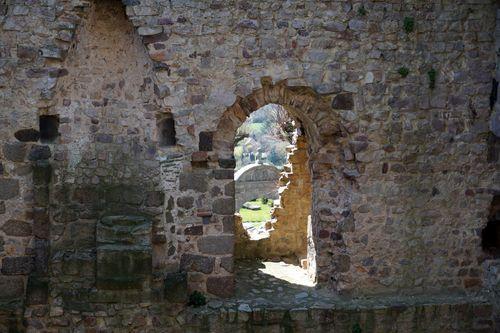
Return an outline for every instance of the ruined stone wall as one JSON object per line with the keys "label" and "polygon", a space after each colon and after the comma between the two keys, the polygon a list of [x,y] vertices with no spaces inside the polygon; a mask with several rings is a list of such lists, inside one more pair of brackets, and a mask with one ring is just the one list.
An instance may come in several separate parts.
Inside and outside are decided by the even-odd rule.
{"label": "ruined stone wall", "polygon": [[[127,18],[114,14],[101,26],[92,17],[93,8],[108,2],[60,1],[5,1],[0,4],[0,108],[0,246],[2,303],[23,302],[29,274],[40,275],[41,290],[51,290],[53,325],[62,324],[71,308],[61,314],[61,289],[84,290],[94,287],[95,226],[104,214],[142,216],[151,220],[152,273],[159,285],[167,272],[188,271],[189,286],[220,296],[231,294],[234,223],[234,193],[232,147],[235,131],[249,113],[270,102],[284,105],[303,125],[311,147],[312,193],[311,233],[315,244],[318,282],[339,294],[358,295],[480,290],[483,285],[483,252],[480,245],[480,230],[484,227],[493,194],[499,191],[498,161],[488,160],[489,100],[495,59],[493,35],[496,9],[491,1],[457,2],[385,2],[353,3],[340,2],[212,1],[125,0]],[[17,131],[38,128],[38,114],[59,114],[61,136],[53,143],[41,146],[35,133]],[[176,146],[160,150],[156,131],[157,119],[171,113],[175,122]]]}
{"label": "ruined stone wall", "polygon": [[[490,130],[488,142],[488,149],[489,153],[488,160],[492,163],[500,164],[500,103],[498,99],[500,88],[498,82],[500,82],[500,3],[497,2],[496,15],[495,38],[496,61],[495,76],[492,83],[492,89],[490,99],[491,114],[490,121]],[[483,265],[484,271],[483,275],[485,288],[489,290],[495,311],[494,320],[497,326],[500,327],[500,257],[499,246],[491,251],[486,250]],[[496,220],[497,225],[500,217],[499,213],[498,200],[500,194],[497,190],[490,203],[488,220]],[[500,226],[497,226],[497,229],[489,230],[482,229],[482,232],[488,231],[489,233],[496,232],[496,241],[500,240]]]}
{"label": "ruined stone wall", "polygon": [[[141,216],[150,220],[144,224],[146,241],[145,246],[151,248],[151,222],[155,231],[160,227],[164,194],[160,190],[160,166],[156,156],[156,117],[159,112],[154,100],[153,85],[151,74],[152,66],[144,51],[142,43],[127,20],[123,9],[112,1],[105,1],[91,4],[85,21],[77,31],[76,40],[65,63],[68,74],[59,80],[53,106],[49,112],[60,116],[60,138],[51,145],[56,157],[53,163],[54,174],[50,189],[50,213],[51,289],[59,291],[57,296],[53,293],[51,302],[62,301],[66,307],[74,300],[83,304],[100,298],[113,299],[113,295],[106,294],[106,289],[122,289],[117,282],[115,288],[107,287],[93,295],[89,291],[96,286],[96,277],[102,282],[101,272],[112,263],[97,244],[104,242],[109,246],[122,244],[120,240],[101,233],[101,220],[110,216]],[[132,257],[134,240],[127,240],[131,247],[127,255],[127,247],[113,253],[115,262],[120,262],[120,255]],[[115,266],[116,279],[125,279],[124,273]],[[150,281],[153,273],[150,267],[145,279]],[[123,218],[125,225],[138,218]],[[142,299],[148,299],[148,291],[140,293]],[[132,291],[131,299],[138,296]],[[151,266],[151,254],[149,254],[149,266]]]}
{"label": "ruined stone wall", "polygon": [[299,136],[294,148],[289,149],[288,154],[288,163],[284,171],[281,176],[280,181],[283,187],[280,191],[280,205],[273,212],[273,218],[277,220],[273,224],[274,231],[271,234],[271,241],[276,249],[275,252],[283,252],[293,256],[298,259],[306,259],[307,255],[307,226],[311,213],[311,194],[312,194],[310,169],[308,154],[308,145],[303,136]]}
{"label": "ruined stone wall", "polygon": [[0,5],[0,101],[0,281],[0,308],[2,325],[21,323],[23,304],[26,300],[26,286],[38,284],[27,280],[30,273],[41,276],[42,298],[47,296],[48,248],[49,222],[48,217],[48,188],[52,172],[47,159],[55,156],[48,146],[39,143],[38,116],[52,107],[57,79],[68,73],[62,68],[62,62],[70,47],[71,40],[84,9],[83,2],[73,1],[61,1],[57,4],[45,2],[36,4],[20,2],[3,1]]}

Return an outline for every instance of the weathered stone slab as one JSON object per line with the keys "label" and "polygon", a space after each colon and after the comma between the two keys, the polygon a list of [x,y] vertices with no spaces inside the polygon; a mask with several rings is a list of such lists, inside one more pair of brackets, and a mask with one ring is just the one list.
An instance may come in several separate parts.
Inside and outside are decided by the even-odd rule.
{"label": "weathered stone slab", "polygon": [[0,200],[6,200],[11,199],[19,195],[19,181],[16,179],[10,179],[0,178]]}
{"label": "weathered stone slab", "polygon": [[151,230],[152,224],[150,220],[144,217],[134,216],[110,216],[102,218],[98,223],[96,237],[97,243],[97,287],[101,289],[117,290],[128,289],[141,289],[144,285],[145,281],[151,277],[152,271]]}
{"label": "weathered stone slab", "polygon": [[184,173],[180,175],[179,182],[179,188],[181,191],[192,190],[199,192],[206,192],[208,188],[208,180],[206,174],[196,173]]}
{"label": "weathered stone slab", "polygon": [[234,177],[234,170],[230,169],[216,169],[218,170],[214,170],[214,175],[215,179],[233,179]]}
{"label": "weathered stone slab", "polygon": [[206,236],[199,239],[197,243],[198,244],[198,248],[202,253],[209,254],[217,255],[226,254],[230,254],[233,252],[234,244],[234,237],[229,235],[220,235],[218,236]]}
{"label": "weathered stone slab", "polygon": [[24,237],[31,236],[32,234],[32,228],[31,224],[25,221],[19,220],[15,220],[11,219],[11,220],[6,221],[4,225],[0,228],[5,234],[9,236]]}
{"label": "weathered stone slab", "polygon": [[231,297],[233,294],[235,285],[233,276],[211,276],[207,278],[207,292],[220,297]]}
{"label": "weathered stone slab", "polygon": [[33,267],[33,258],[29,256],[22,256],[20,257],[5,257],[2,261],[2,267],[1,272],[6,275],[18,275],[29,274]]}
{"label": "weathered stone slab", "polygon": [[230,257],[225,257],[221,258],[221,267],[225,269],[228,272],[232,273],[234,269],[234,260],[232,256]]}
{"label": "weathered stone slab", "polygon": [[229,215],[234,213],[234,202],[235,202],[233,198],[222,198],[214,200],[213,205],[213,213],[218,214],[225,215]]}
{"label": "weathered stone slab", "polygon": [[0,301],[11,300],[23,297],[24,293],[24,283],[22,277],[12,276],[0,276]]}
{"label": "weathered stone slab", "polygon": [[26,144],[25,144],[21,142],[14,142],[10,143],[7,143],[3,145],[3,152],[6,159],[15,162],[23,162],[26,156],[27,150]]}
{"label": "weathered stone slab", "polygon": [[215,258],[211,257],[204,256],[191,254],[186,254],[181,255],[180,267],[181,271],[194,271],[201,272],[207,274],[211,273],[213,271],[215,260]]}
{"label": "weathered stone slab", "polygon": [[179,272],[177,273],[168,273],[165,279],[164,287],[165,291],[164,295],[166,300],[170,302],[177,303],[183,303],[187,301],[188,290],[187,279],[187,272]]}
{"label": "weathered stone slab", "polygon": [[51,151],[49,147],[47,146],[33,146],[30,151],[28,157],[29,161],[35,161],[47,159],[51,157]]}
{"label": "weathered stone slab", "polygon": [[125,248],[121,248],[114,251],[110,250],[105,250],[98,248],[97,259],[97,288],[102,289],[118,290],[125,289],[139,289],[143,287],[143,282],[151,276],[152,267],[150,251],[141,251]]}
{"label": "weathered stone slab", "polygon": [[188,209],[192,208],[194,203],[194,198],[192,197],[181,197],[177,199],[177,206],[181,208]]}

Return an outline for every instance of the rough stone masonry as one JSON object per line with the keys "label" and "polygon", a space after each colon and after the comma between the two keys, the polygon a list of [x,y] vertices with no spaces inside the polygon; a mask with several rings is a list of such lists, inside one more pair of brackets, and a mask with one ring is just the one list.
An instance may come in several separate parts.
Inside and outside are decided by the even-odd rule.
{"label": "rough stone masonry", "polygon": [[[500,193],[500,152],[498,95],[500,40],[499,6],[494,0],[439,1],[357,0],[255,1],[245,0],[0,0],[0,331],[60,332],[127,331],[308,331],[419,332],[493,332],[500,329],[500,261],[497,250],[482,246],[483,228],[496,221],[491,206]],[[234,167],[233,148],[235,131],[252,111],[271,103],[282,105],[303,128],[308,147],[311,194],[311,258],[318,287],[328,289],[336,305],[305,308],[252,308],[231,303],[197,312],[186,306],[186,296],[195,289],[211,297],[230,298],[234,293]],[[356,299],[369,297],[374,300],[357,307]],[[422,303],[400,303],[417,297]],[[377,303],[382,294],[388,301]]]}

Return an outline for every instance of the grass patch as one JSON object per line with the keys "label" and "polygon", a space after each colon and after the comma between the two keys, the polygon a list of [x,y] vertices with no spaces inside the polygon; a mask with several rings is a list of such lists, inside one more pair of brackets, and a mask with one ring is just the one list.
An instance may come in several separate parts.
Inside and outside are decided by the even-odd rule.
{"label": "grass patch", "polygon": [[239,212],[242,217],[243,222],[263,222],[271,219],[271,209],[273,205],[273,200],[270,200],[264,205],[260,199],[257,199],[249,202],[255,205],[261,206],[261,210],[251,210],[244,208],[240,208]]}

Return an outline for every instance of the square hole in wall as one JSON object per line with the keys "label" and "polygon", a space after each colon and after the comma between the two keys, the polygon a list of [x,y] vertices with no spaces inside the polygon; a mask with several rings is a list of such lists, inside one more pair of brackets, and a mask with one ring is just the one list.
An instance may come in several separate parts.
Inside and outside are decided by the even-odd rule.
{"label": "square hole in wall", "polygon": [[39,117],[39,124],[40,140],[43,142],[53,142],[59,135],[59,115],[43,115]]}
{"label": "square hole in wall", "polygon": [[176,145],[175,120],[171,117],[167,117],[162,119],[158,122],[158,124],[159,142],[160,146],[172,146]]}

